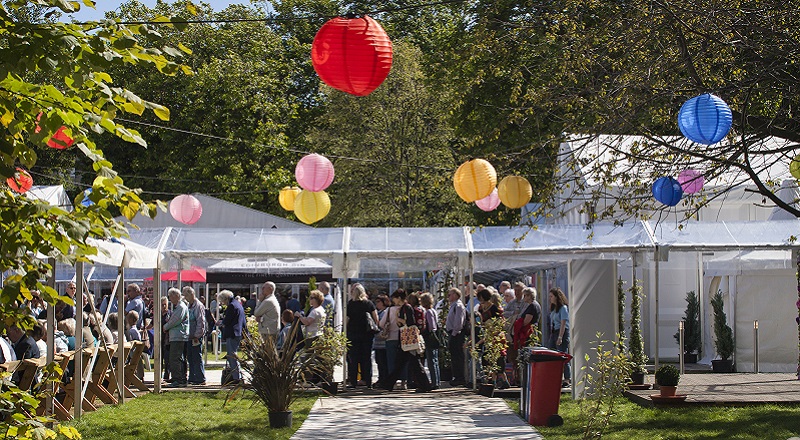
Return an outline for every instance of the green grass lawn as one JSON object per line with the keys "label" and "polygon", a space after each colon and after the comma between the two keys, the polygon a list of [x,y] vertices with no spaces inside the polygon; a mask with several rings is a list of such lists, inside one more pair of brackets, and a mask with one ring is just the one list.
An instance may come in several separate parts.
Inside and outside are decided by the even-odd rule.
{"label": "green grass lawn", "polygon": [[[737,407],[708,406],[698,407],[644,408],[625,399],[620,399],[616,414],[604,435],[603,439],[635,439],[658,440],[699,439],[750,439],[754,440],[775,439],[784,440],[794,436],[800,436],[800,406],[764,405]],[[564,419],[564,425],[556,428],[537,427],[546,440],[577,439],[582,438],[583,432],[579,406],[577,402],[565,397],[561,401],[559,413]],[[508,403],[513,409],[518,410],[518,401],[512,400]]]}
{"label": "green grass lawn", "polygon": [[78,421],[69,423],[78,429],[84,439],[145,440],[149,439],[168,440],[206,440],[211,439],[240,440],[271,439],[289,439],[305,420],[318,395],[301,395],[293,405],[293,424],[291,428],[275,429],[269,428],[267,409],[260,403],[255,403],[249,398],[237,398],[223,408],[227,392],[213,393],[165,393],[160,395],[150,394],[132,400],[119,407],[105,406],[95,412],[87,413]]}

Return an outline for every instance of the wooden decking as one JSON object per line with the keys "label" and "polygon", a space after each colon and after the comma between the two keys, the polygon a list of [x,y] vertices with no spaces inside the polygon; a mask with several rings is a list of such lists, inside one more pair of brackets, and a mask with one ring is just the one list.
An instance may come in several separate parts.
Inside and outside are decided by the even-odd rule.
{"label": "wooden decking", "polygon": [[[728,374],[686,374],[682,376],[678,388],[678,394],[687,394],[687,400],[680,405],[746,405],[770,403],[783,404],[800,404],[800,382],[794,373],[730,373]],[[654,406],[649,396],[658,392],[658,390],[627,391],[625,395],[635,402],[647,406]],[[646,383],[654,383],[653,375],[648,375],[645,379]]]}

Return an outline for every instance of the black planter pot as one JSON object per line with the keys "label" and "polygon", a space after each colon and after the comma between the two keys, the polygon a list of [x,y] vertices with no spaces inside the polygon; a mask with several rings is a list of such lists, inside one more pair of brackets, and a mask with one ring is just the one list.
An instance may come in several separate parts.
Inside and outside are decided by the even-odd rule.
{"label": "black planter pot", "polygon": [[483,396],[489,397],[493,397],[494,389],[494,385],[492,384],[480,384],[478,388],[478,393]]}
{"label": "black planter pot", "polygon": [[325,383],[324,382],[319,386],[327,393],[331,395],[336,395],[338,394],[339,386],[339,382],[335,382]]}
{"label": "black planter pot", "polygon": [[632,372],[631,375],[631,384],[634,385],[643,385],[644,383],[645,373],[643,372]]}
{"label": "black planter pot", "polygon": [[684,353],[684,363],[690,363],[692,364],[697,363],[697,354],[695,353]]}
{"label": "black planter pot", "polygon": [[726,360],[712,360],[712,372],[717,373],[730,373],[734,372],[734,367],[733,360],[730,359]]}
{"label": "black planter pot", "polygon": [[268,412],[269,424],[271,428],[275,428],[292,427],[292,411],[283,411],[279,412]]}

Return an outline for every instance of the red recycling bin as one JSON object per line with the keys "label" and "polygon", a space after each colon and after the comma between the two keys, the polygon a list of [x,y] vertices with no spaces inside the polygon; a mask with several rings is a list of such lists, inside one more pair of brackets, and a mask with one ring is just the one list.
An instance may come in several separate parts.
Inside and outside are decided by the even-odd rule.
{"label": "red recycling bin", "polygon": [[532,348],[530,352],[530,362],[522,369],[521,394],[520,410],[524,419],[531,425],[540,426],[553,425],[552,416],[557,415],[560,401],[563,370],[565,363],[572,359],[571,355],[557,351],[541,348]]}

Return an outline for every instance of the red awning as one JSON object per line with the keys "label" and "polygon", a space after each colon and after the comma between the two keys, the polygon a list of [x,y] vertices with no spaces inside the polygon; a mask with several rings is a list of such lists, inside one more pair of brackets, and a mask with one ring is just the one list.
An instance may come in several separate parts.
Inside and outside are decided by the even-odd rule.
{"label": "red awning", "polygon": [[[181,271],[181,282],[206,282],[206,270],[199,267],[193,267],[190,269]],[[178,281],[177,271],[163,272],[161,276],[162,281]],[[145,279],[145,281],[149,281],[153,280],[153,276]]]}

